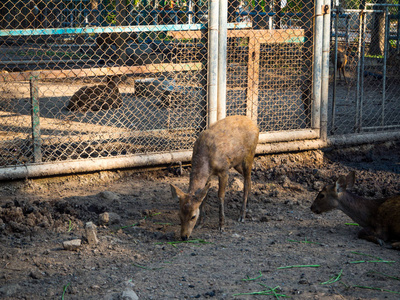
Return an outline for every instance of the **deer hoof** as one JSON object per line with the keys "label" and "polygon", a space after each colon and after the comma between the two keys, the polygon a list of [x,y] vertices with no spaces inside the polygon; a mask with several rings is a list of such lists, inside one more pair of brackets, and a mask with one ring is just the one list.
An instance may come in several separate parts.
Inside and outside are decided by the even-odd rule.
{"label": "deer hoof", "polygon": [[381,239],[377,238],[377,242],[381,247],[385,246],[385,242]]}

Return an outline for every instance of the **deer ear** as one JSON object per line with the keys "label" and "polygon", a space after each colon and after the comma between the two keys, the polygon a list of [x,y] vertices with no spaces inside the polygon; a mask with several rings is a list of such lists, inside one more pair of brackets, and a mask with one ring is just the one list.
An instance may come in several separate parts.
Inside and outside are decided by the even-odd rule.
{"label": "deer ear", "polygon": [[354,186],[355,180],[355,171],[351,171],[346,177],[346,183],[348,188],[352,188]]}
{"label": "deer ear", "polygon": [[211,184],[209,183],[208,182],[204,188],[197,191],[196,190],[195,197],[197,202],[202,202],[206,196]]}
{"label": "deer ear", "polygon": [[346,190],[347,184],[346,177],[342,176],[340,176],[337,180],[335,185],[336,193],[338,193],[345,192]]}
{"label": "deer ear", "polygon": [[183,198],[185,194],[182,190],[175,186],[171,184],[170,183],[171,189],[171,191],[173,199],[178,200],[176,201],[180,201]]}

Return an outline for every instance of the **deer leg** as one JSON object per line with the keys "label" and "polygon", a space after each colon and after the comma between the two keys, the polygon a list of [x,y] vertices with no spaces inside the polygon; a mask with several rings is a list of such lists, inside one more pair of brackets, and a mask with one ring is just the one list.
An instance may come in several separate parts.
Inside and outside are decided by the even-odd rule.
{"label": "deer leg", "polygon": [[253,157],[249,162],[245,162],[244,165],[243,170],[244,182],[243,201],[240,215],[238,220],[239,222],[243,222],[245,221],[246,213],[246,209],[248,197],[249,193],[251,189],[251,169],[252,167]]}
{"label": "deer leg", "polygon": [[358,238],[366,240],[380,245],[381,246],[383,246],[385,244],[383,240],[377,237],[371,230],[364,228],[358,233]]}
{"label": "deer leg", "polygon": [[218,197],[220,202],[219,207],[219,224],[220,232],[224,230],[225,217],[224,210],[224,202],[226,186],[228,181],[228,171],[223,171],[225,172],[222,172],[218,175],[219,179],[219,184]]}
{"label": "deer leg", "polygon": [[347,85],[347,79],[345,75],[344,67],[342,68],[341,69],[344,79],[344,80]]}

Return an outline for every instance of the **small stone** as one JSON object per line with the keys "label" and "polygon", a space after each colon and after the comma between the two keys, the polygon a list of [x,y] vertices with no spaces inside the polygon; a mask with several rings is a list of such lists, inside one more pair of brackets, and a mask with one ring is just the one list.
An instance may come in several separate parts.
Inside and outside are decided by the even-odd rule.
{"label": "small stone", "polygon": [[124,300],[137,300],[139,299],[136,293],[131,289],[127,288],[128,289],[125,289],[122,293],[121,299]]}
{"label": "small stone", "polygon": [[121,220],[121,218],[118,214],[111,212],[106,212],[99,215],[99,223],[102,225],[108,225],[115,224],[119,224]]}
{"label": "small stone", "polygon": [[214,289],[213,291],[207,292],[203,295],[207,298],[211,297],[215,297],[216,295],[216,293]]}
{"label": "small stone", "polygon": [[308,281],[305,279],[300,279],[298,283],[301,284],[308,284]]}
{"label": "small stone", "polygon": [[98,285],[93,285],[89,288],[96,290],[100,289],[100,286]]}
{"label": "small stone", "polygon": [[81,246],[81,239],[74,239],[76,240],[65,241],[63,242],[63,246],[65,250],[71,251],[75,251],[79,249]]}
{"label": "small stone", "polygon": [[99,196],[107,200],[118,200],[121,198],[118,195],[110,191],[104,191],[99,193]]}
{"label": "small stone", "polygon": [[86,233],[86,237],[88,241],[89,244],[92,245],[98,244],[99,241],[96,234],[96,225],[95,225],[91,222],[87,222],[85,228]]}
{"label": "small stone", "polygon": [[31,278],[35,279],[39,279],[43,278],[43,273],[42,273],[38,270],[33,270],[29,275]]}

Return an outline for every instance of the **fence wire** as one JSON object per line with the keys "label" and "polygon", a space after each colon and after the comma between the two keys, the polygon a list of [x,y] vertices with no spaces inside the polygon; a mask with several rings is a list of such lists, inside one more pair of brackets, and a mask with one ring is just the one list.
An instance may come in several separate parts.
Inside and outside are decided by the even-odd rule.
{"label": "fence wire", "polygon": [[[23,34],[1,36],[0,57],[1,64],[0,103],[1,125],[0,146],[0,166],[16,165],[35,162],[44,162],[160,152],[191,149],[198,133],[206,127],[206,95],[207,39],[205,35],[193,37],[190,25],[207,22],[207,2],[188,7],[186,1],[166,1],[161,5],[151,5],[149,1],[120,2],[117,6],[111,1],[38,1],[2,1],[0,23],[2,29],[20,29]],[[68,33],[63,28],[100,28],[103,32]],[[54,33],[39,34],[37,30],[27,35],[23,30],[51,28]],[[115,27],[128,25],[141,31],[119,32]],[[174,25],[187,25],[186,30],[178,32]],[[37,89],[37,95],[32,97],[30,83]],[[39,102],[33,105],[34,97]],[[41,134],[35,137],[35,130]],[[159,25],[169,25],[160,29]],[[38,157],[35,147],[39,147]]]}
{"label": "fence wire", "polygon": [[310,127],[311,117],[311,91],[313,59],[313,43],[311,34],[314,8],[309,2],[301,1],[287,5],[287,2],[278,2],[274,5],[265,1],[232,1],[232,6],[229,10],[228,21],[249,21],[253,25],[251,30],[239,32],[228,32],[227,114],[245,114],[250,115],[256,120],[262,132],[302,129]]}
{"label": "fence wire", "polygon": [[[331,58],[332,66],[337,66],[336,77],[334,77],[334,68],[332,68],[332,80],[330,97],[330,120],[329,133],[333,135],[363,132],[373,132],[396,129],[400,129],[400,107],[399,94],[400,66],[399,43],[399,5],[391,5],[371,4],[363,11],[358,9],[336,10],[332,18],[332,44]],[[341,76],[341,65],[345,76]],[[335,49],[337,49],[337,57],[335,57]]]}
{"label": "fence wire", "polygon": [[[0,28],[6,32],[0,38],[0,112],[2,120],[0,142],[0,167],[21,164],[154,153],[191,149],[198,134],[205,129],[207,122],[207,65],[209,56],[207,30],[203,25],[208,23],[209,1],[118,1],[82,0],[78,1],[8,0],[0,4]],[[228,29],[227,78],[227,115],[238,114],[251,116],[258,124],[261,131],[278,131],[309,128],[311,120],[311,96],[313,47],[312,34],[313,6],[311,2],[300,2],[294,5],[284,2],[274,5],[259,1],[228,1],[228,22],[236,24]]]}
{"label": "fence wire", "polygon": [[[0,166],[9,166],[58,161],[170,152],[177,150],[191,150],[198,134],[206,128],[208,116],[208,59],[217,54],[209,53],[207,27],[209,20],[209,1],[135,1],[83,0],[77,1],[55,0],[6,0],[0,2]],[[313,110],[314,10],[313,1],[240,1],[228,0],[227,83],[226,115],[247,115],[257,122],[261,132],[279,132],[313,128]],[[329,131],[330,135],[396,129],[400,127],[399,80],[399,5],[369,5],[362,13],[356,1],[346,1],[342,11],[339,6],[332,12],[331,75],[335,75],[334,65],[338,66],[339,52],[345,53],[344,76],[337,67],[335,76],[331,76],[329,111]]]}

